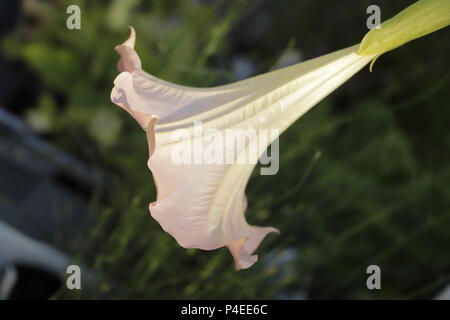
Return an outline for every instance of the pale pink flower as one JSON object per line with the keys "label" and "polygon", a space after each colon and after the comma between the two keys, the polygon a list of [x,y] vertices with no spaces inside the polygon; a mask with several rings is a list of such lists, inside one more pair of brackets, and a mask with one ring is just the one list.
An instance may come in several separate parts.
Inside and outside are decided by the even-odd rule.
{"label": "pale pink flower", "polygon": [[[152,217],[185,248],[195,248],[210,250],[227,246],[233,256],[237,270],[248,268],[257,261],[256,249],[268,233],[278,232],[274,227],[250,226],[245,220],[246,198],[244,192],[254,164],[174,164],[171,160],[171,152],[181,141],[173,141],[170,134],[178,129],[192,130],[194,120],[201,120],[206,127],[220,130],[254,128],[277,129],[282,132],[312,107],[343,83],[373,59],[374,55],[362,56],[358,54],[358,45],[354,46],[286,68],[227,85],[209,88],[194,88],[173,84],[157,78],[143,71],[139,57],[134,48],[136,34],[132,27],[131,34],[128,40],[115,48],[121,56],[118,67],[121,72],[115,80],[111,96],[113,102],[131,114],[147,134],[149,149],[148,166],[152,172],[157,188],[157,199],[149,207]],[[247,154],[252,141],[238,152]],[[258,147],[259,155],[275,137],[265,145]],[[224,152],[230,151],[224,146]]]}
{"label": "pale pink flower", "polygon": [[[151,215],[159,222],[163,229],[172,235],[182,247],[209,250],[227,246],[234,258],[236,269],[248,268],[258,260],[253,253],[268,233],[277,232],[276,228],[251,226],[245,220],[246,199],[244,191],[254,164],[175,164],[171,155],[180,144],[198,140],[193,123],[199,120],[207,127],[222,132],[232,129],[242,131],[249,127],[260,129],[276,129],[279,134],[326,96],[333,91],[373,59],[410,41],[450,25],[450,4],[448,0],[422,0],[415,3],[381,25],[381,29],[374,29],[367,33],[360,44],[279,70],[227,85],[210,88],[193,88],[169,83],[142,71],[140,58],[134,49],[136,34],[132,27],[129,39],[115,48],[121,56],[118,67],[121,72],[115,80],[111,96],[112,101],[130,113],[146,132],[149,148],[148,165],[153,174],[157,188],[157,201],[150,204]],[[258,133],[236,151],[239,158],[246,158],[258,143],[262,134]],[[234,151],[228,144],[214,140],[203,148],[218,145],[218,149],[227,155]],[[184,129],[193,134],[186,138],[174,141],[172,135],[178,129]],[[270,140],[256,146],[258,155],[262,155],[263,151],[277,136],[271,136]]]}

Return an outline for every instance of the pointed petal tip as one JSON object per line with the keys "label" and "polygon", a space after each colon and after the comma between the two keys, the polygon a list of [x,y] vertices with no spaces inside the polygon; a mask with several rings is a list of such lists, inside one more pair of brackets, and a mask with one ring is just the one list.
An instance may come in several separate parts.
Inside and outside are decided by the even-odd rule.
{"label": "pointed petal tip", "polygon": [[253,265],[258,261],[258,255],[253,255],[253,253],[265,237],[270,233],[280,233],[278,229],[271,227],[253,227],[257,233],[252,238],[248,237],[244,237],[238,240],[231,243],[227,246],[234,259],[235,270],[237,271],[249,268]]}
{"label": "pointed petal tip", "polygon": [[133,26],[129,26],[130,32],[129,38],[121,44],[115,46],[114,49],[119,53],[121,57],[117,65],[118,70],[121,72],[126,71],[131,72],[142,69],[140,58],[134,49],[136,38],[136,32]]}
{"label": "pointed petal tip", "polygon": [[130,34],[128,39],[123,43],[121,44],[123,45],[131,48],[134,49],[136,38],[136,32],[133,26],[128,26],[129,30],[130,30]]}
{"label": "pointed petal tip", "polygon": [[249,239],[248,237],[244,237],[228,245],[228,248],[233,257],[234,261],[235,270],[238,271],[244,269],[250,268],[253,264],[257,262],[259,256],[250,254],[245,250],[244,245]]}

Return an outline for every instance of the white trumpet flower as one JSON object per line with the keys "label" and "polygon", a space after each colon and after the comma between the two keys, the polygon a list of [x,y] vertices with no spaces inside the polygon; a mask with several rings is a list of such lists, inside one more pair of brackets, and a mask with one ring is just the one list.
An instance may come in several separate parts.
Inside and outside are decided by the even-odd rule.
{"label": "white trumpet flower", "polygon": [[[129,112],[146,132],[149,150],[148,166],[152,173],[157,189],[157,199],[149,207],[152,217],[185,248],[195,248],[210,250],[227,246],[233,256],[237,270],[248,268],[258,260],[254,252],[266,235],[278,230],[272,227],[250,226],[245,219],[246,200],[244,191],[255,163],[248,162],[220,163],[174,163],[173,158],[174,150],[184,143],[194,143],[200,139],[209,140],[210,144],[203,144],[200,150],[205,151],[212,146],[226,155],[234,151],[238,159],[247,158],[254,149],[260,157],[270,144],[286,129],[315,105],[375,58],[388,50],[383,46],[368,53],[360,52],[361,48],[357,45],[279,70],[227,85],[209,88],[194,88],[173,84],[157,78],[143,71],[139,57],[134,48],[136,37],[135,29],[131,28],[131,34],[128,40],[115,48],[121,56],[118,67],[121,72],[115,80],[111,96],[112,102]],[[243,132],[249,128],[257,129],[255,134],[235,148],[236,137],[231,141],[214,139],[213,133],[201,138],[194,128],[194,122],[202,122],[204,129],[214,129],[216,133],[228,130]],[[277,133],[261,144],[261,128]],[[364,48],[372,48],[371,43],[379,43],[377,36],[364,42]],[[389,38],[394,40],[396,31],[404,35],[404,28],[396,28]],[[179,130],[190,133],[174,139],[174,133]],[[394,47],[391,40],[389,46]]]}

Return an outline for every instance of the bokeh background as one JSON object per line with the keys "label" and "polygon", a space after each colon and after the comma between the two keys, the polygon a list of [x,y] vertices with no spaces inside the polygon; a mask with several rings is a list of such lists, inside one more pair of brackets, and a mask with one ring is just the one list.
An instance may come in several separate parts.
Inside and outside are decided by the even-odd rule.
{"label": "bokeh background", "polygon": [[[281,235],[270,235],[258,249],[259,262],[249,270],[234,271],[232,259],[226,248],[210,252],[182,248],[151,219],[146,205],[155,199],[154,185],[146,164],[148,153],[145,135],[131,117],[110,102],[109,96],[117,70],[118,56],[112,48],[128,37],[127,25],[134,25],[138,35],[136,47],[146,71],[165,80],[192,86],[209,86],[228,83],[334,51],[358,43],[366,32],[366,8],[373,3],[381,7],[382,21],[391,17],[414,1],[364,0],[328,1],[298,0],[250,0],[220,1],[206,0],[20,1],[1,1],[0,105],[2,109],[24,124],[28,135],[54,148],[58,154],[75,161],[48,178],[56,187],[34,201],[21,225],[0,215],[0,221],[56,250],[73,263],[82,265],[90,280],[83,279],[83,290],[66,290],[63,272],[61,286],[55,285],[50,297],[57,299],[92,298],[188,299],[412,299],[436,297],[450,282],[450,96],[449,85],[450,29],[442,30],[383,55],[375,64],[373,74],[366,68],[314,108],[280,137],[280,172],[274,176],[259,176],[257,168],[247,188],[249,204],[246,216],[251,224],[275,226],[281,230]],[[19,175],[16,160],[8,162],[13,146],[0,157],[0,203],[7,203],[14,217],[24,202],[20,198],[23,188],[43,179],[33,155],[25,158],[34,174]],[[366,267],[372,264],[380,265],[382,273],[382,290],[366,289]],[[72,3],[81,7],[81,30],[68,30],[66,9]],[[79,206],[66,209],[64,198],[75,194]],[[42,207],[51,220],[32,219],[33,212]],[[33,284],[36,278],[31,277],[24,283],[38,291],[52,283]],[[63,203],[59,205],[44,204],[47,196]],[[55,163],[53,156],[38,162]],[[7,248],[10,243],[0,242],[0,248]]]}

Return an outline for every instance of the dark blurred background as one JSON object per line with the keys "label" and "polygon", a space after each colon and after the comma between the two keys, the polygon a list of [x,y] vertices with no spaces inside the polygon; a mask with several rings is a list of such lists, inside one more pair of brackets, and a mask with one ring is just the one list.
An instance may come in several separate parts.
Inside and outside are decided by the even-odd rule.
{"label": "dark blurred background", "polygon": [[[151,219],[146,205],[155,198],[154,184],[146,165],[148,152],[144,133],[127,114],[111,103],[109,97],[117,71],[118,56],[112,48],[128,37],[128,24],[137,28],[137,49],[145,70],[165,80],[192,86],[209,86],[228,83],[324,54],[358,43],[366,32],[367,6],[379,4],[383,21],[393,16],[414,1],[384,1],[243,0],[230,1],[196,0],[173,1],[155,0],[73,1],[2,0],[0,6],[0,228],[0,279],[13,279],[23,287],[9,289],[19,297],[83,298],[258,299],[262,298],[303,299],[411,299],[436,297],[450,282],[450,132],[449,83],[450,29],[444,29],[383,55],[375,64],[373,74],[365,68],[280,136],[280,172],[274,176],[259,176],[256,171],[247,188],[249,206],[246,215],[251,224],[277,226],[282,234],[269,237],[258,250],[261,259],[252,269],[234,272],[231,257],[225,248],[209,252],[182,248]],[[65,264],[82,264],[93,275],[90,283],[75,291],[65,290]],[[366,267],[372,264],[381,266],[383,289],[370,291],[366,287]],[[66,8],[73,3],[81,7],[81,30],[66,29]]]}

